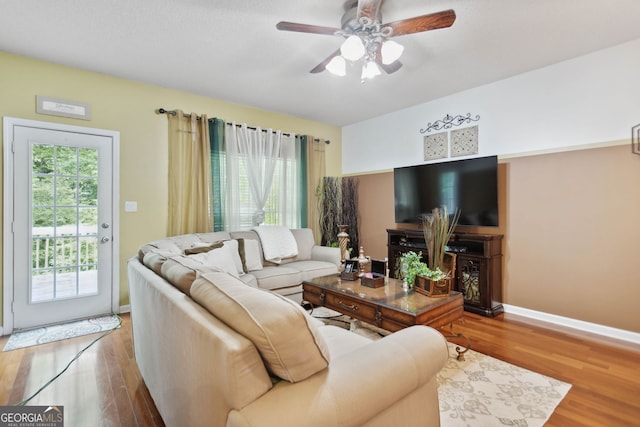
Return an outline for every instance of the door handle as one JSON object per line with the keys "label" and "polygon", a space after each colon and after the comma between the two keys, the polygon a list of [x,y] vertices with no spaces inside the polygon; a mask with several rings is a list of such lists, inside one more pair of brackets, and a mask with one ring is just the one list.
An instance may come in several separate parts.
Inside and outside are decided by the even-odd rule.
{"label": "door handle", "polygon": [[100,239],[100,243],[104,243],[102,244],[109,242],[110,239],[108,239],[110,238],[105,236]]}

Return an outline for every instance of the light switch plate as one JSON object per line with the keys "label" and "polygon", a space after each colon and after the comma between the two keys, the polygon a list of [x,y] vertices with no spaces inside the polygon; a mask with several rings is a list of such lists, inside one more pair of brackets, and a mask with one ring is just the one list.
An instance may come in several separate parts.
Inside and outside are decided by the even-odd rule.
{"label": "light switch plate", "polygon": [[125,212],[137,212],[138,209],[136,201],[125,201]]}

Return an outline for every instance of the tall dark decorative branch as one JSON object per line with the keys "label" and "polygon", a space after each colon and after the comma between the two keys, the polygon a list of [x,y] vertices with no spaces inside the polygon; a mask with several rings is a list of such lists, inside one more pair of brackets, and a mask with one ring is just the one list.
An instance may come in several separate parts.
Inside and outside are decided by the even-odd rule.
{"label": "tall dark decorative branch", "polygon": [[348,225],[347,232],[350,235],[348,248],[350,248],[353,255],[358,254],[359,244],[359,240],[358,201],[358,179],[351,177],[342,178],[342,224]]}
{"label": "tall dark decorative branch", "polygon": [[321,245],[328,246],[335,242],[339,231],[338,224],[343,224],[338,221],[342,217],[341,206],[342,208],[341,199],[342,199],[340,178],[336,177],[324,177],[320,190],[319,199],[319,206],[320,210],[319,215],[321,238]]}
{"label": "tall dark decorative branch", "polygon": [[319,206],[320,229],[322,237],[321,244],[326,246],[337,244],[337,235],[339,231],[338,225],[342,224],[347,225],[347,232],[349,235],[349,243],[348,247],[352,254],[357,252],[359,246],[358,225],[358,210],[357,189],[358,183],[356,178],[349,177],[345,178],[337,177],[324,177],[319,196],[320,201]]}

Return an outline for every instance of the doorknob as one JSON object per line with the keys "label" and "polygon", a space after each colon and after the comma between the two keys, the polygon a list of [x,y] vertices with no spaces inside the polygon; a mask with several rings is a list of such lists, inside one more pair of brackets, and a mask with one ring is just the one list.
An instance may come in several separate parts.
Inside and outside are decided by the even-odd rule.
{"label": "doorknob", "polygon": [[103,229],[108,229],[110,226],[110,224],[106,222],[104,223],[102,223],[101,226]]}
{"label": "doorknob", "polygon": [[109,242],[110,239],[108,239],[110,238],[105,236],[101,238],[100,241],[100,242],[104,244],[105,243]]}

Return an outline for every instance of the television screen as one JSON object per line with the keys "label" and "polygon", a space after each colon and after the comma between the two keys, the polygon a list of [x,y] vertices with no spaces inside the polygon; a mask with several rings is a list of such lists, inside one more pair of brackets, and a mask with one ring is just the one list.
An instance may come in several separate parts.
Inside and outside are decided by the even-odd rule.
{"label": "television screen", "polygon": [[459,226],[498,226],[498,197],[497,156],[484,157],[404,167],[394,169],[395,223],[421,223],[421,216],[426,213],[430,213],[433,208],[445,205],[451,215],[460,208]]}

